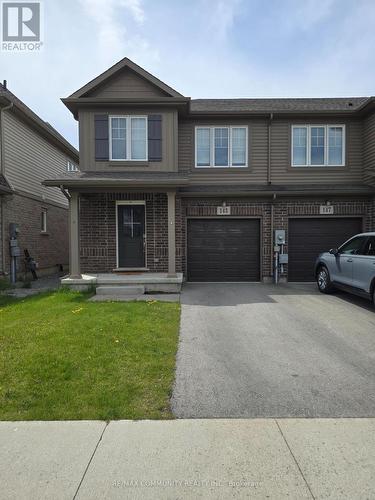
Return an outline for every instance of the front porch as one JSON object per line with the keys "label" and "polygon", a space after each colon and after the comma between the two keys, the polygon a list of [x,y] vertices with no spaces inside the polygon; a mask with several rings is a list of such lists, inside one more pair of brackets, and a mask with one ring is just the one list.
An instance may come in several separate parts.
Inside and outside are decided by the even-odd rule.
{"label": "front porch", "polygon": [[70,288],[83,291],[95,287],[98,294],[106,295],[110,293],[117,295],[159,293],[180,293],[183,276],[180,261],[176,271],[176,193],[175,189],[143,190],[114,190],[101,192],[86,189],[81,192],[70,190],[70,274],[62,279],[61,284]]}
{"label": "front porch", "polygon": [[[135,172],[131,171],[115,171],[84,171],[44,181],[43,185],[59,187],[69,199],[69,261],[70,274],[61,281],[63,285],[83,290],[93,286],[144,286],[146,292],[175,292],[180,290],[183,277],[183,232],[181,228],[181,204],[176,195],[181,187],[188,184],[188,179],[176,172],[166,171]],[[176,234],[176,221],[178,229]]]}
{"label": "front porch", "polygon": [[129,273],[93,273],[83,274],[79,277],[70,276],[62,277],[61,284],[77,291],[86,291],[93,287],[107,287],[109,291],[115,288],[126,292],[128,288],[130,292],[135,288],[143,290],[143,293],[180,293],[183,280],[183,273],[176,273],[172,275],[168,273],[135,272]]}

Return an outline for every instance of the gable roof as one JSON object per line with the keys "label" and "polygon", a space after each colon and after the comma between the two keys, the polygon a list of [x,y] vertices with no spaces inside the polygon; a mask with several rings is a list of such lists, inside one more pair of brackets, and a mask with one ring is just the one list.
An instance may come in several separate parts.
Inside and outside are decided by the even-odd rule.
{"label": "gable roof", "polygon": [[19,113],[33,124],[42,135],[48,140],[53,143],[71,157],[75,162],[79,162],[79,154],[76,148],[75,148],[50,124],[42,119],[35,113],[24,103],[8,89],[6,88],[0,83],[0,107],[2,101],[6,104],[12,103]]}
{"label": "gable roof", "polygon": [[358,111],[374,100],[372,97],[349,97],[345,98],[276,98],[242,99],[192,99],[190,102],[190,113],[202,114],[211,113],[215,114],[226,113],[269,113],[328,112],[353,112]]}
{"label": "gable roof", "polygon": [[125,68],[129,68],[130,69],[142,78],[146,80],[165,93],[170,97],[180,98],[184,96],[160,80],[156,77],[139,66],[128,58],[125,57],[107,70],[89,82],[72,94],[70,95],[68,99],[85,97],[84,96],[89,92],[95,89],[100,85],[117,74]]}
{"label": "gable roof", "polygon": [[[350,114],[374,108],[375,102],[375,97],[308,98],[249,98],[215,99],[192,99],[184,96],[133,62],[129,58],[125,57],[117,63],[72,94],[67,98],[61,100],[73,113],[76,118],[78,107],[94,105],[104,107],[113,105],[113,103],[123,105],[134,105],[145,104],[149,105],[178,106],[183,113],[194,115],[257,114],[263,114],[278,113],[282,114],[315,113],[327,114],[344,113]],[[124,69],[129,70],[161,92],[161,96],[119,96],[115,98],[113,95],[96,95],[98,91],[121,75]]]}

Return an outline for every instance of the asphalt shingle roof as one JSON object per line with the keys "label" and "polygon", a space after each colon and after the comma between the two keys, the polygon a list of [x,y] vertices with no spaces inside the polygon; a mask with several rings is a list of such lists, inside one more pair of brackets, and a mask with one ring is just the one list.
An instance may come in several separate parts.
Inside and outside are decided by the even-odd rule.
{"label": "asphalt shingle roof", "polygon": [[123,172],[101,171],[88,171],[84,172],[66,173],[57,177],[48,179],[44,182],[48,185],[66,185],[70,183],[76,184],[95,183],[95,184],[100,183],[102,184],[109,183],[129,184],[143,182],[148,185],[176,183],[185,183],[188,179],[184,176],[175,172]]}
{"label": "asphalt shingle roof", "polygon": [[354,111],[361,107],[370,97],[349,97],[345,98],[294,98],[238,99],[191,99],[190,109],[192,113],[227,112],[305,112],[311,111],[313,112],[326,111]]}

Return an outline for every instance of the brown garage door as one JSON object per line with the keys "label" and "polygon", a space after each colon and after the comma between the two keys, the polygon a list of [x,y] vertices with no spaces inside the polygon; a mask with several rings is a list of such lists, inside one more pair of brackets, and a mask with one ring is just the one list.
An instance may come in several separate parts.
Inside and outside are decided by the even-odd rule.
{"label": "brown garage door", "polygon": [[314,274],[314,266],[316,258],[320,253],[339,246],[346,240],[352,236],[362,231],[362,218],[297,218],[289,220],[288,249],[289,256],[288,275],[288,281],[312,281],[315,279]]}
{"label": "brown garage door", "polygon": [[235,282],[240,281],[260,281],[260,220],[252,219],[189,219],[187,229],[187,273],[189,281]]}

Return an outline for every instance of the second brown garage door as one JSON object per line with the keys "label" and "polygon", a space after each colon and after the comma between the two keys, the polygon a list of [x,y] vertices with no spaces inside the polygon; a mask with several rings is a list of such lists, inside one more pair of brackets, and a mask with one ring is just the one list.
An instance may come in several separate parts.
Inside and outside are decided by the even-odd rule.
{"label": "second brown garage door", "polygon": [[260,222],[256,219],[190,219],[187,223],[187,275],[189,281],[233,282],[242,281],[260,281]]}
{"label": "second brown garage door", "polygon": [[297,218],[295,219],[289,219],[288,250],[289,255],[288,274],[288,281],[314,281],[314,267],[315,261],[320,253],[339,246],[345,241],[355,234],[362,232],[362,218]]}

